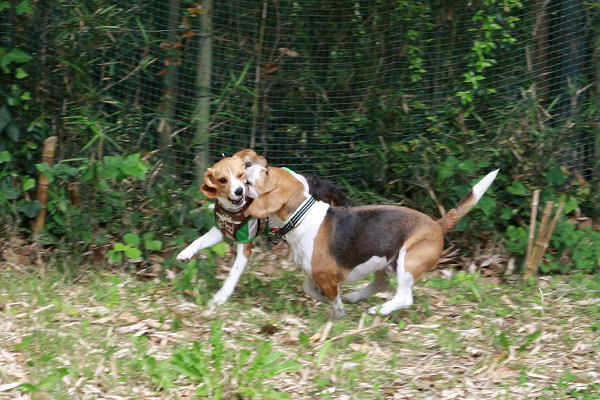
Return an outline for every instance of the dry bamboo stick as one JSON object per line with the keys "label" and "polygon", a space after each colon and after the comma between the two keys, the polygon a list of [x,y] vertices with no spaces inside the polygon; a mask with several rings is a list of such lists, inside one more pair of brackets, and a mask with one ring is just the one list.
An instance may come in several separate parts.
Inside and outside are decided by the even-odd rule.
{"label": "dry bamboo stick", "polygon": [[540,190],[538,189],[534,191],[532,199],[532,208],[530,222],[528,242],[527,252],[525,257],[524,266],[526,266],[530,259],[535,235],[535,230],[537,218],[537,213],[539,204],[539,200]]}
{"label": "dry bamboo stick", "polygon": [[[36,237],[40,230],[44,229],[45,225],[46,208],[47,204],[48,194],[49,179],[47,175],[42,172],[38,178],[38,182],[36,198],[40,203],[42,207],[36,216],[33,228]],[[46,139],[44,142],[42,157],[42,162],[46,163],[51,167],[53,165],[57,141],[57,136],[53,136]]]}
{"label": "dry bamboo stick", "polygon": [[538,234],[535,241],[535,247],[533,248],[526,265],[523,279],[527,279],[532,276],[536,272],[547,249],[552,235],[557,224],[562,214],[564,207],[564,201],[561,201],[555,214],[549,226],[548,221],[553,208],[553,202],[548,202],[544,210],[544,213]]}
{"label": "dry bamboo stick", "polygon": [[550,239],[559,219],[564,207],[564,201],[559,204],[556,214],[554,216],[550,225],[545,233],[545,235],[542,239],[541,246],[535,259],[533,260],[536,271],[540,263],[544,254],[548,247]]}

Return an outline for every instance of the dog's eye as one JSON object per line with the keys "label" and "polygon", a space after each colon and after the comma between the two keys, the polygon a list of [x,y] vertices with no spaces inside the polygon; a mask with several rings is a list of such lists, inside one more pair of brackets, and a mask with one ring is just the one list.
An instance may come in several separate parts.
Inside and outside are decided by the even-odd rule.
{"label": "dog's eye", "polygon": [[245,167],[248,168],[252,165],[252,163],[248,161],[246,162],[245,163]]}
{"label": "dog's eye", "polygon": [[219,182],[223,184],[227,183],[227,179],[225,178],[221,178],[220,177]]}

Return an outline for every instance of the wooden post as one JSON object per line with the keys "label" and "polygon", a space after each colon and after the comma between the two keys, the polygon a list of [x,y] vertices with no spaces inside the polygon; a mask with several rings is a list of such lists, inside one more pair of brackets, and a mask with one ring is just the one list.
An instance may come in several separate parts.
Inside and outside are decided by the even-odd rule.
{"label": "wooden post", "polygon": [[196,121],[196,127],[194,145],[195,157],[194,161],[199,187],[203,182],[203,178],[205,171],[208,166],[210,125],[211,85],[212,55],[212,36],[213,32],[212,21],[212,12],[213,14],[212,0],[201,0],[201,6],[202,6],[200,40],[200,47],[197,58],[198,67],[196,81],[199,88],[199,94],[198,111],[195,117]]}
{"label": "wooden post", "polygon": [[[45,226],[46,208],[47,204],[49,179],[47,175],[43,173],[41,173],[38,179],[37,193],[36,198],[41,204],[42,208],[38,213],[35,220],[33,230],[34,230],[34,234],[36,237]],[[42,158],[42,162],[46,163],[50,166],[52,166],[54,162],[55,153],[57,141],[57,136],[53,136],[46,139],[44,142]]]}

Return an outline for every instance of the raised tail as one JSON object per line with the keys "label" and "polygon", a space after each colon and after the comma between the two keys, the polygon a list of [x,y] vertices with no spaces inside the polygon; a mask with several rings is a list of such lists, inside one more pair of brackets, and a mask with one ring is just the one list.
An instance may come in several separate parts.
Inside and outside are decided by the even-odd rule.
{"label": "raised tail", "polygon": [[465,215],[475,206],[492,183],[496,177],[499,170],[496,170],[491,172],[487,175],[474,186],[469,193],[464,196],[459,202],[456,207],[449,211],[447,214],[437,221],[440,225],[444,234],[450,231],[458,222]]}

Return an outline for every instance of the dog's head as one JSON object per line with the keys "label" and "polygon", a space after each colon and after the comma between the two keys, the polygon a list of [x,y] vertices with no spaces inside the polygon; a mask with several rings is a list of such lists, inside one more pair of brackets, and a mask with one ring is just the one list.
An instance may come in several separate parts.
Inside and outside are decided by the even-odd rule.
{"label": "dog's head", "polygon": [[250,167],[253,165],[258,165],[263,167],[267,167],[267,160],[263,157],[259,155],[253,150],[249,149],[245,149],[238,152],[233,157],[238,157],[242,159],[246,168]]}
{"label": "dog's head", "polygon": [[239,208],[245,204],[246,186],[245,165],[243,159],[237,156],[226,157],[215,163],[212,167],[208,168],[204,176],[204,183],[201,187],[202,192],[209,198],[217,198],[224,207],[228,209],[234,209]]}
{"label": "dog's head", "polygon": [[306,197],[304,184],[294,177],[290,172],[278,167],[270,167],[266,168],[258,165],[246,167],[246,174],[248,185],[248,196],[254,198],[254,200],[247,210],[246,215],[262,219],[272,214],[282,221],[284,220],[299,207]]}

